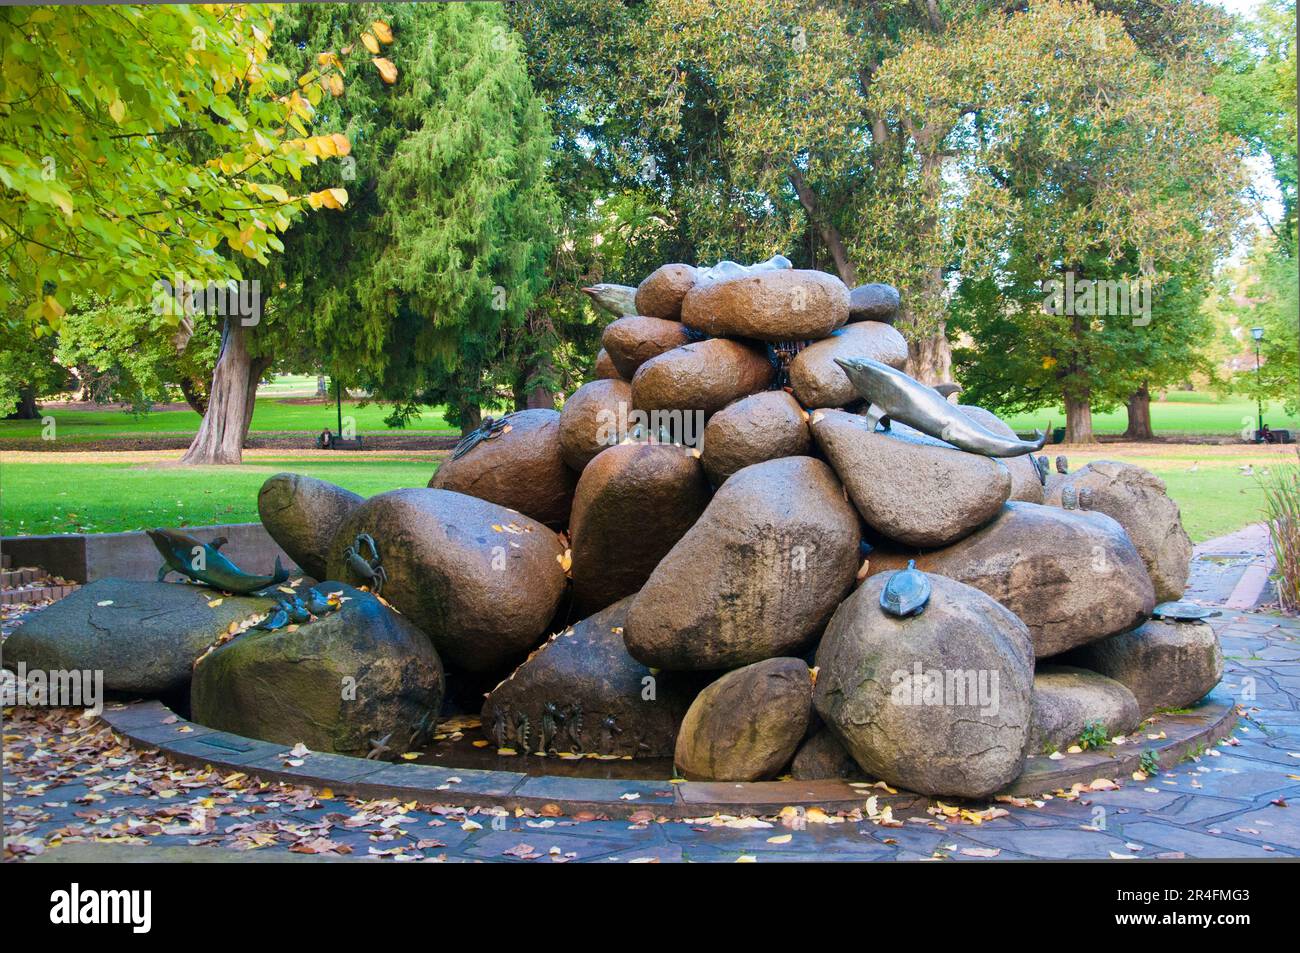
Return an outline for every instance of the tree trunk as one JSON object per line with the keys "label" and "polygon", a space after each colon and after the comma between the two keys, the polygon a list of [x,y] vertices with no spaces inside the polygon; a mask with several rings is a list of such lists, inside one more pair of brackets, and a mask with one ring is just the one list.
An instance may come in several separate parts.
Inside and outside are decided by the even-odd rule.
{"label": "tree trunk", "polygon": [[254,358],[247,348],[247,332],[238,317],[227,317],[223,326],[221,348],[209,390],[207,411],[192,444],[180,462],[184,464],[241,464],[242,451],[255,406],[256,389],[262,375],[271,363],[270,358]]}
{"label": "tree trunk", "polygon": [[906,368],[906,373],[918,380],[932,386],[951,381],[951,347],[941,324],[941,331],[919,341],[908,341],[909,353]]}
{"label": "tree trunk", "polygon": [[182,377],[179,382],[179,387],[186,402],[192,409],[202,417],[207,413],[208,398],[199,382],[189,377]]}
{"label": "tree trunk", "polygon": [[1071,444],[1085,444],[1095,442],[1092,423],[1092,416],[1090,394],[1080,398],[1066,398],[1065,402],[1066,418],[1066,427],[1065,442]]}
{"label": "tree trunk", "polygon": [[801,171],[796,168],[790,174],[789,178],[813,228],[817,230],[833,260],[840,278],[851,290],[857,283],[856,269],[850,258],[842,237],[835,225],[826,217],[816,194],[807,183]]}
{"label": "tree trunk", "polygon": [[38,419],[40,415],[36,400],[35,389],[29,386],[22,386],[19,392],[19,400],[15,411],[9,415],[8,419],[27,420]]}
{"label": "tree trunk", "polygon": [[1150,405],[1151,397],[1148,385],[1144,383],[1141,387],[1130,396],[1127,403],[1128,423],[1124,438],[1137,441],[1149,441],[1155,439],[1151,422]]}
{"label": "tree trunk", "polygon": [[482,421],[481,409],[477,404],[469,403],[463,403],[460,408],[461,432],[462,437],[466,436],[479,427]]}

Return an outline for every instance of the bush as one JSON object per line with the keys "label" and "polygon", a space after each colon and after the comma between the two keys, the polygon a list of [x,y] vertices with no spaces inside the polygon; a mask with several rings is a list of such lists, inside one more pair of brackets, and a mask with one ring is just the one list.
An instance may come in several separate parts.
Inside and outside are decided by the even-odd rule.
{"label": "bush", "polygon": [[1276,563],[1275,578],[1280,606],[1284,612],[1293,614],[1300,613],[1300,449],[1297,449],[1298,464],[1277,467],[1260,482],[1265,496],[1264,512]]}

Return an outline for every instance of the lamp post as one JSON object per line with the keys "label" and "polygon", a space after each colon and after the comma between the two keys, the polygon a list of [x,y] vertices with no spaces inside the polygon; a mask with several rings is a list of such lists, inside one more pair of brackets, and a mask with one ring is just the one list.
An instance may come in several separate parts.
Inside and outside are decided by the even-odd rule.
{"label": "lamp post", "polygon": [[1259,443],[1263,440],[1262,395],[1260,380],[1260,344],[1264,335],[1264,327],[1252,327],[1251,334],[1255,343],[1257,399],[1257,428],[1254,442]]}

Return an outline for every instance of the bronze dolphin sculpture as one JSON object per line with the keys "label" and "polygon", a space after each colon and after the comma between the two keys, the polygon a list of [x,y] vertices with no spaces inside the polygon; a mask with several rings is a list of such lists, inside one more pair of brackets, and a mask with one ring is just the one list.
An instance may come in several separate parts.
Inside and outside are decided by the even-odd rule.
{"label": "bronze dolphin sculpture", "polygon": [[834,360],[845,372],[854,388],[870,405],[866,416],[872,427],[881,422],[887,430],[891,419],[895,419],[928,435],[942,440],[962,450],[991,457],[1013,457],[1040,450],[1046,442],[1046,436],[1037,430],[1035,441],[1025,441],[996,434],[979,425],[946,400],[936,390],[881,362],[864,357]]}
{"label": "bronze dolphin sculpture", "polygon": [[218,551],[226,541],[222,536],[207,545],[191,535],[175,530],[159,528],[145,531],[165,561],[157,576],[161,582],[168,573],[174,571],[216,589],[237,594],[248,594],[285,582],[289,577],[288,571],[283,568],[277,555],[273,576],[257,576],[246,573]]}

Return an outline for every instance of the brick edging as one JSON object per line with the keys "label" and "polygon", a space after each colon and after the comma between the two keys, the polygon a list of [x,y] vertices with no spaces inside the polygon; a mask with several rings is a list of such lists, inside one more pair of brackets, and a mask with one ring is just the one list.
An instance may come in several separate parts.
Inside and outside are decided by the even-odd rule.
{"label": "brick edging", "polygon": [[[454,806],[541,810],[556,803],[567,813],[591,812],[611,817],[626,817],[647,808],[657,815],[679,819],[724,814],[775,814],[785,807],[820,808],[829,812],[861,809],[869,796],[876,795],[880,809],[889,804],[896,812],[925,804],[926,798],[903,792],[890,795],[867,783],[843,781],[683,782],[576,778],[367,760],[348,756],[310,752],[290,765],[285,746],[246,738],[185,721],[160,702],[148,701],[107,706],[100,717],[133,747],[156,749],[182,764],[250,774],[260,779],[329,788],[336,794],[374,799],[388,797]],[[1191,714],[1161,716],[1159,724],[1166,737],[1157,744],[1145,743],[1146,725],[1137,734],[1144,742],[1075,754],[1057,762],[1043,756],[1030,758],[1024,773],[1003,793],[1021,796],[1044,794],[1100,778],[1122,778],[1137,770],[1144,751],[1155,750],[1162,768],[1170,767],[1231,733],[1238,719],[1234,702],[1216,690]]]}

